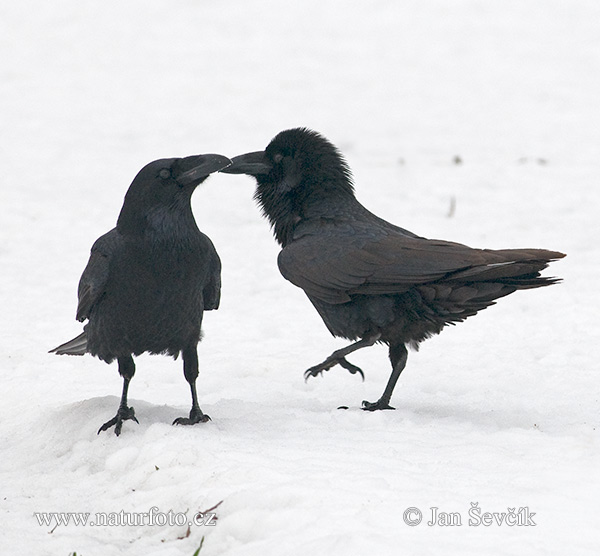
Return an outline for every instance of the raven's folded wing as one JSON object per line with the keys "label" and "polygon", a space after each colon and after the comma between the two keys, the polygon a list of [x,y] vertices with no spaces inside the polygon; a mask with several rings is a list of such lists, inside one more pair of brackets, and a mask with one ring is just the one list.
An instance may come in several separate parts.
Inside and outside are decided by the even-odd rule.
{"label": "raven's folded wing", "polygon": [[[538,278],[538,274],[551,260],[562,257],[561,253],[537,249],[489,250],[474,249],[458,243],[392,234],[366,238],[347,236],[338,237],[333,233],[329,236],[305,235],[282,249],[278,259],[279,268],[284,277],[313,297],[325,302],[334,304],[348,302],[351,295],[370,294],[396,294],[405,292],[413,286],[442,281],[474,282],[487,281],[502,281],[510,279],[535,280],[548,280]],[[538,283],[529,287],[546,284]]]}
{"label": "raven's folded wing", "polygon": [[77,321],[83,321],[87,319],[94,304],[101,298],[105,291],[105,288],[109,273],[110,264],[113,253],[120,241],[120,236],[115,228],[97,239],[92,247],[90,257],[87,265],[81,277],[78,288],[78,303],[76,317]]}
{"label": "raven's folded wing", "polygon": [[215,310],[219,308],[221,291],[221,261],[216,251],[213,246],[210,258],[209,269],[209,279],[203,290],[204,308],[206,310]]}

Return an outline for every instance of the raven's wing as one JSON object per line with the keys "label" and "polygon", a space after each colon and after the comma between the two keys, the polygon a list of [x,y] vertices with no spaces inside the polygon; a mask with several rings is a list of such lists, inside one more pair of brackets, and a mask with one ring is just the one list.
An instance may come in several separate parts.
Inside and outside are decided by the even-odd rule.
{"label": "raven's wing", "polygon": [[110,265],[113,254],[117,248],[121,241],[120,236],[115,228],[97,239],[93,245],[88,263],[81,276],[78,288],[78,302],[76,318],[79,322],[88,319],[92,308],[104,294],[106,283],[108,279]]}
{"label": "raven's wing", "polygon": [[211,252],[209,266],[209,279],[203,290],[204,310],[215,310],[219,308],[221,289],[221,261],[213,245]]}
{"label": "raven's wing", "polygon": [[520,277],[531,280],[553,259],[563,257],[561,253],[535,249],[499,250],[487,250],[475,249],[457,243],[414,237],[388,232],[370,235],[344,232],[324,234],[307,234],[292,242],[281,251],[278,260],[280,270],[284,277],[303,290],[310,296],[325,302],[335,304],[348,302],[351,295],[370,294],[395,294],[402,293],[417,285],[446,280],[455,280],[465,282],[505,280],[510,277]]}

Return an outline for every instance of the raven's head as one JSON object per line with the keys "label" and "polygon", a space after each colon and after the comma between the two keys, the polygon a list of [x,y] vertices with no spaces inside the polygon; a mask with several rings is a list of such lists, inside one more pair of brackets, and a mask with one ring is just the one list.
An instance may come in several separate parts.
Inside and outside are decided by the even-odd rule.
{"label": "raven's head", "polygon": [[253,176],[257,182],[255,197],[272,226],[277,240],[283,245],[289,242],[295,226],[307,213],[310,207],[318,205],[327,199],[354,198],[352,179],[349,167],[336,147],[317,132],[304,128],[295,128],[280,132],[269,144],[264,151],[253,152],[234,157],[231,165],[224,169],[223,173],[244,174]]}
{"label": "raven's head", "polygon": [[154,216],[180,211],[191,214],[191,196],[196,187],[205,180],[212,173],[222,169],[231,164],[229,158],[216,154],[205,154],[181,158],[159,159],[148,164],[139,171],[127,191],[124,202],[117,224],[119,229],[124,232],[141,233],[149,220]]}

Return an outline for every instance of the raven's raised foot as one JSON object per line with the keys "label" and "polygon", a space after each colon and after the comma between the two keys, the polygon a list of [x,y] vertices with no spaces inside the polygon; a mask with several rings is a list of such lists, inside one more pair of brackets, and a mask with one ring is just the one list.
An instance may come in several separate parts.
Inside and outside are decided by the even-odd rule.
{"label": "raven's raised foot", "polygon": [[114,426],[115,428],[115,433],[118,437],[121,432],[123,421],[132,420],[139,424],[139,422],[135,416],[134,407],[129,407],[123,406],[119,407],[118,411],[115,417],[110,420],[102,425],[99,429],[97,434],[100,434],[100,432],[105,431]]}
{"label": "raven's raised foot", "polygon": [[357,366],[352,364],[343,357],[330,357],[322,363],[312,367],[305,371],[304,374],[305,382],[310,377],[315,377],[323,373],[323,371],[327,371],[334,366],[338,364],[347,370],[352,374],[360,374],[360,375],[364,381],[364,372]]}
{"label": "raven's raised foot", "polygon": [[364,401],[362,403],[362,409],[366,411],[389,410],[394,410],[396,409],[388,404],[390,403],[385,403],[380,400],[376,402],[372,402]]}
{"label": "raven's raised foot", "polygon": [[199,408],[197,409],[193,408],[190,412],[189,418],[184,417],[180,417],[175,419],[172,424],[175,425],[193,425],[199,423],[207,422],[211,420],[211,419],[208,415],[203,413]]}

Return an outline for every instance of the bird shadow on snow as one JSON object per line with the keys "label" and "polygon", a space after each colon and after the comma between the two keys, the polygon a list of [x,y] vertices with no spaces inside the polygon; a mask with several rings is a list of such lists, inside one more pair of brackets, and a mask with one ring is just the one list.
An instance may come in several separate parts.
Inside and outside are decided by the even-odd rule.
{"label": "bird shadow on snow", "polygon": [[238,400],[220,400],[217,405],[203,404],[208,414],[214,413],[214,419],[206,423],[199,423],[193,426],[173,425],[174,419],[189,414],[189,406],[183,405],[154,404],[140,399],[129,399],[129,405],[134,408],[139,423],[129,420],[124,422],[120,437],[115,436],[114,427],[98,434],[99,428],[114,416],[119,405],[120,398],[114,395],[91,398],[46,409],[43,416],[36,414],[33,421],[24,426],[35,432],[29,435],[33,443],[42,443],[49,452],[58,457],[66,453],[78,443],[123,446],[131,442],[162,443],[168,439],[178,442],[201,434],[205,440],[219,435],[242,436],[253,436],[257,429],[264,426],[259,405],[254,402]]}
{"label": "bird shadow on snow", "polygon": [[[98,430],[103,423],[111,419],[116,413],[121,399],[117,396],[110,395],[101,397],[91,398],[59,407],[54,410],[51,416],[47,416],[44,420],[49,427],[62,431],[65,435],[73,438],[86,439],[93,437],[115,437],[114,427],[97,435]],[[165,424],[170,426],[175,418],[186,415],[190,410],[168,405],[156,405],[140,399],[128,399],[128,405],[134,407],[136,416],[140,422],[128,421],[124,422],[121,435],[129,435],[133,432],[138,431],[143,434],[152,425],[159,423]]]}
{"label": "bird shadow on snow", "polygon": [[[135,399],[130,401],[140,422],[125,421],[120,438],[115,436],[113,429],[97,434],[99,427],[114,416],[120,400],[114,395],[83,400],[48,410],[43,418],[38,417],[30,425],[35,433],[21,438],[20,443],[31,443],[31,449],[20,450],[25,459],[20,463],[33,466],[52,460],[62,461],[65,467],[74,471],[85,465],[89,472],[102,471],[102,461],[117,457],[128,449],[152,454],[180,446],[181,442],[200,445],[207,449],[229,450],[233,446],[251,445],[264,435],[264,441],[292,445],[306,437],[324,440],[349,435],[356,440],[369,436],[368,432],[375,428],[383,433],[398,435],[398,441],[407,434],[414,435],[419,429],[430,432],[438,428],[445,433],[450,429],[478,431],[483,434],[519,430],[539,430],[540,416],[534,410],[487,409],[455,400],[424,402],[417,397],[398,399],[395,404],[397,411],[364,412],[357,407],[344,410],[315,401],[307,406],[296,402],[285,406],[274,406],[269,409],[269,428],[265,431],[266,410],[258,404],[236,400],[223,400],[213,421],[192,427],[172,426],[173,420],[187,411],[184,407],[154,404]],[[91,453],[106,456],[93,459]],[[213,408],[207,407],[209,415]]]}
{"label": "bird shadow on snow", "polygon": [[368,367],[376,367],[380,364],[371,360],[368,364],[363,366],[369,374],[364,383],[366,387],[362,389],[355,387],[350,391],[343,377],[335,376],[328,377],[330,384],[318,383],[311,383],[310,390],[305,396],[311,397],[310,411],[311,417],[319,412],[335,416],[340,423],[351,420],[353,425],[358,426],[363,423],[366,428],[377,426],[402,430],[409,426],[421,426],[431,428],[439,425],[479,429],[483,432],[538,428],[540,424],[552,416],[548,416],[532,405],[524,394],[522,399],[507,398],[507,394],[500,391],[496,393],[464,388],[460,390],[455,386],[446,390],[440,385],[431,386],[431,382],[419,381],[418,377],[407,379],[406,384],[400,383],[390,403],[396,410],[370,412],[362,410],[360,406],[361,395],[370,401],[378,398],[378,385],[385,380],[385,373],[371,373]]}
{"label": "bird shadow on snow", "polygon": [[[312,400],[305,403],[296,399],[282,406],[276,405],[266,408],[260,404],[239,400],[223,400],[213,421],[209,422],[207,426],[215,425],[219,428],[232,428],[231,433],[237,433],[239,428],[254,428],[248,417],[249,411],[260,421],[259,413],[263,413],[263,419],[289,419],[291,424],[303,414],[307,420],[324,421],[323,426],[331,422],[331,416],[340,425],[347,415],[354,426],[358,418],[368,427],[375,421],[390,427],[403,428],[403,423],[420,424],[429,427],[438,423],[465,425],[486,430],[529,429],[543,423],[544,416],[535,409],[527,407],[509,407],[499,402],[497,406],[477,402],[473,400],[460,400],[438,392],[435,396],[437,400],[425,400],[418,394],[403,396],[399,391],[394,411],[365,412],[358,406],[338,406],[333,402]],[[65,437],[81,440],[92,440],[96,438],[117,438],[112,428],[97,435],[99,427],[115,415],[119,402],[119,397],[110,395],[75,402],[58,408],[44,418],[44,426],[55,430]],[[165,425],[163,432],[194,430],[204,426],[184,427],[172,426],[173,419],[188,414],[187,406],[156,405],[140,399],[133,399],[129,402],[135,409],[139,424],[132,421],[125,422],[121,436],[143,437],[151,427]],[[212,413],[210,405],[206,405],[208,414]],[[221,434],[227,434],[227,430],[221,430]]]}
{"label": "bird shadow on snow", "polygon": [[139,424],[132,421],[125,421],[120,437],[115,436],[113,428],[98,434],[98,430],[103,423],[111,419],[116,413],[120,399],[116,396],[103,396],[84,400],[45,410],[44,417],[38,417],[30,425],[30,431],[36,431],[27,437],[37,447],[31,451],[33,457],[39,459],[39,454],[43,453],[46,459],[67,457],[79,448],[86,450],[95,444],[100,447],[107,447],[111,444],[122,447],[134,441],[163,438],[176,429],[185,427],[173,427],[171,424],[175,418],[187,414],[188,409],[166,405],[156,405],[137,399],[129,400],[130,405],[134,407]]}

